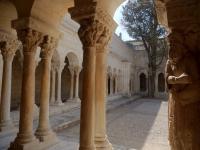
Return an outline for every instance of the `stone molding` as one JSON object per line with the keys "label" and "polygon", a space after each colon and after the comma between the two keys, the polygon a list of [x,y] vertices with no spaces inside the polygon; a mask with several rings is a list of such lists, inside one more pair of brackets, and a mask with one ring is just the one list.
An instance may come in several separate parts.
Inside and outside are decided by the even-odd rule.
{"label": "stone molding", "polygon": [[93,19],[93,20],[97,20],[109,28],[110,28],[110,30],[114,32],[117,26],[117,24],[108,13],[99,6],[97,2],[94,2],[89,5],[84,5],[80,7],[73,7],[68,9],[68,10],[71,15],[72,19],[76,21],[80,24],[82,19],[94,18]]}
{"label": "stone molding", "polygon": [[52,27],[47,24],[36,19],[31,17],[27,17],[23,18],[14,20],[12,20],[11,24],[12,28],[16,29],[17,30],[32,29],[42,33],[44,33],[44,35],[48,35],[53,37],[57,39],[62,39],[63,37],[63,33]]}
{"label": "stone molding", "polygon": [[41,33],[37,31],[30,29],[25,29],[23,30],[17,30],[18,39],[22,42],[23,46],[23,51],[26,52],[36,53],[37,48],[43,41],[43,37],[45,36]]}
{"label": "stone molding", "polygon": [[176,28],[178,29],[179,28],[186,26],[192,22],[195,23],[199,22],[199,19],[198,19],[200,15],[199,5],[200,5],[199,1],[195,0],[187,1],[181,1],[183,2],[177,1],[172,1],[154,0],[158,19],[160,24],[162,24],[169,32],[169,29]]}
{"label": "stone molding", "polygon": [[110,30],[108,29],[105,27],[104,26],[104,31],[103,32],[97,41],[97,45],[95,46],[97,46],[96,51],[97,53],[102,52],[106,53],[107,52],[107,48],[109,44],[109,43],[111,40],[111,38],[112,32],[108,31]]}
{"label": "stone molding", "polygon": [[[80,39],[83,45],[83,46],[88,47],[92,46],[95,47],[97,43],[98,47],[98,52],[107,50],[107,46],[111,38],[112,33],[114,32],[117,26],[117,25],[114,20],[110,17],[108,13],[103,10],[97,3],[98,2],[93,2],[92,4],[79,7],[77,7],[69,8],[69,12],[71,15],[72,19],[79,23],[81,27],[79,28],[78,33]],[[101,47],[100,45],[103,43],[103,44]],[[109,32],[111,32],[110,34],[109,36]],[[109,37],[104,37],[107,36]]]}
{"label": "stone molding", "polygon": [[3,57],[3,59],[13,59],[13,58],[15,55],[15,53],[19,47],[21,43],[20,41],[15,38],[17,37],[12,36],[2,32],[0,32],[0,45],[1,53]]}
{"label": "stone molding", "polygon": [[64,63],[62,64],[57,65],[59,64],[52,64],[51,68],[53,72],[54,71],[61,73],[64,68],[64,66],[67,64]]}
{"label": "stone molding", "polygon": [[54,51],[57,46],[57,42],[58,44],[57,40],[52,37],[48,36],[45,36],[44,39],[43,43],[41,43],[41,50],[40,57],[42,58],[49,57],[47,58],[52,58]]}
{"label": "stone molding", "polygon": [[74,72],[76,76],[79,76],[80,72],[82,68],[83,67],[77,66],[74,67]]}

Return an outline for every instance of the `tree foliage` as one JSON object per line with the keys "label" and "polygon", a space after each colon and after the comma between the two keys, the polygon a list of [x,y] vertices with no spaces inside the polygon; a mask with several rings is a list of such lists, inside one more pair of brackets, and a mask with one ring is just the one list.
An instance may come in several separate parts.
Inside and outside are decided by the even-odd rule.
{"label": "tree foliage", "polygon": [[164,38],[163,38],[167,33],[167,32],[164,27],[159,24],[157,18],[155,7],[153,0],[129,0],[125,6],[123,6],[122,15],[123,15],[122,24],[125,28],[129,35],[131,37],[134,39],[141,40],[146,51],[147,51],[148,57],[148,64],[149,70],[148,68],[149,76],[149,97],[154,97],[155,83],[155,74],[156,70],[162,62],[165,56],[166,58],[167,54],[167,44]]}

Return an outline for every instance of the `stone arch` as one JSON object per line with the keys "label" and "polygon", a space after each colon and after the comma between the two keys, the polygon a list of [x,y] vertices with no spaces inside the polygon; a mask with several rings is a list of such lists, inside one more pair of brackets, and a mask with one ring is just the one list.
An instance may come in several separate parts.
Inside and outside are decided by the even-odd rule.
{"label": "stone arch", "polygon": [[70,67],[71,66],[79,66],[79,62],[78,58],[76,54],[72,52],[69,52],[66,56],[68,59]]}
{"label": "stone arch", "polygon": [[164,73],[159,73],[158,76],[158,92],[164,92],[165,90],[165,80]]}
{"label": "stone arch", "polygon": [[62,70],[61,79],[61,100],[64,102],[68,101],[66,100],[69,99],[70,95],[70,89],[71,81],[70,83],[71,79],[71,76],[69,68],[68,68],[70,64],[69,61],[68,57],[65,57],[64,63],[67,64],[63,67],[65,68]]}
{"label": "stone arch", "polygon": [[22,79],[23,69],[22,64],[23,60],[19,49],[18,51],[17,49],[16,54],[13,59],[12,66],[12,74],[11,91],[11,110],[13,110],[19,107],[21,99],[21,95]]}
{"label": "stone arch", "polygon": [[146,91],[146,75],[143,73],[141,73],[140,76],[140,91]]}
{"label": "stone arch", "polygon": [[11,28],[11,20],[14,20],[18,18],[17,10],[16,9],[14,5],[10,2],[6,0],[2,1],[0,1],[0,17],[1,19],[0,28],[2,31],[6,31],[5,32],[10,34],[16,36],[17,34],[15,29]]}

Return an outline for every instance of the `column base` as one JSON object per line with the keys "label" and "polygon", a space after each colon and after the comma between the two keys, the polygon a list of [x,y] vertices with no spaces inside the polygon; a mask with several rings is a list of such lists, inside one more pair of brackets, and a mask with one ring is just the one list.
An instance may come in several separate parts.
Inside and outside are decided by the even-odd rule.
{"label": "column base", "polygon": [[112,145],[108,140],[107,138],[95,138],[95,144],[96,150],[114,150]]}
{"label": "column base", "polygon": [[56,102],[58,101],[55,102],[50,104],[52,106],[61,106],[65,104],[60,101]]}
{"label": "column base", "polygon": [[40,142],[39,139],[36,138],[36,139],[28,143],[24,144],[18,144],[16,141],[11,143],[9,148],[7,149],[10,150],[44,150],[58,143],[59,143],[59,139],[57,138],[55,133],[53,131],[52,134],[46,135],[48,136],[43,136],[43,142]]}
{"label": "column base", "polygon": [[79,147],[79,150],[96,150],[96,148],[94,147]]}
{"label": "column base", "polygon": [[0,134],[0,138],[3,138],[8,136],[13,135],[18,133],[18,128],[17,130],[13,124],[12,125],[4,127],[0,127],[1,128],[0,131],[1,129]]}
{"label": "column base", "polygon": [[68,100],[68,102],[81,102],[80,98],[75,98],[71,100]]}
{"label": "column base", "polygon": [[126,94],[122,96],[125,98],[130,98],[131,96],[131,94]]}
{"label": "column base", "polygon": [[39,146],[40,148],[40,143],[38,139],[34,139],[34,140],[28,143],[24,144],[20,144],[16,141],[10,143],[10,148],[9,146],[8,150],[37,150],[35,149],[39,150],[40,149]]}

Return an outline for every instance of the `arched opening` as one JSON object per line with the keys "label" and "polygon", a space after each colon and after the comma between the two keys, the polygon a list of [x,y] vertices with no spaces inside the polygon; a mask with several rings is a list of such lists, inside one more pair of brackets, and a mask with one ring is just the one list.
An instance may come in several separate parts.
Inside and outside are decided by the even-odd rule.
{"label": "arched opening", "polygon": [[67,100],[70,96],[70,88],[71,76],[69,68],[68,69],[69,63],[68,59],[66,56],[65,61],[66,65],[65,65],[61,75],[61,98],[62,102],[66,102]]}
{"label": "arched opening", "polygon": [[164,92],[165,90],[165,80],[163,72],[162,74],[161,72],[158,76],[158,92]]}
{"label": "arched opening", "polygon": [[129,84],[129,90],[132,91],[132,84],[130,79]]}
{"label": "arched opening", "polygon": [[140,76],[140,91],[146,91],[146,75],[143,73],[141,73]]}
{"label": "arched opening", "polygon": [[11,110],[18,108],[20,104],[21,98],[21,94],[22,80],[22,76],[23,72],[21,71],[23,71],[21,61],[20,63],[20,58],[21,58],[19,50],[18,49],[14,58],[13,57],[12,68],[12,74],[11,91]]}
{"label": "arched opening", "polygon": [[110,95],[110,77],[108,77],[108,95]]}

